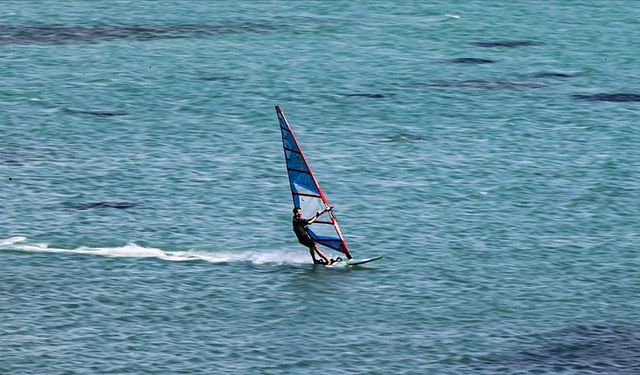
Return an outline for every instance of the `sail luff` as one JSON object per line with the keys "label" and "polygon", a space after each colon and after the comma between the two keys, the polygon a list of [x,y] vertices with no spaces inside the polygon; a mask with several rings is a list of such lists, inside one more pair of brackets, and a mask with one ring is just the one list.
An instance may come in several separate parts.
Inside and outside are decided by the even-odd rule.
{"label": "sail luff", "polygon": [[[301,173],[309,175],[316,191],[326,208],[331,207],[326,196],[317,181],[302,149],[281,108],[277,105],[275,108],[279,119],[283,140],[283,144],[285,159],[287,163],[287,169],[294,205],[296,205],[296,195],[303,196],[316,197],[316,194],[308,194],[297,192],[294,183],[295,178],[294,173]],[[339,245],[334,244],[335,240],[317,238],[316,240],[324,245],[344,253],[350,256],[348,247],[333,212],[329,210],[328,214],[331,220],[331,224],[334,228],[339,241]],[[287,152],[293,152],[299,154],[306,169],[306,171],[291,168],[288,163]],[[287,148],[287,138],[284,131],[289,133],[296,149]],[[328,224],[326,221],[321,223]]]}

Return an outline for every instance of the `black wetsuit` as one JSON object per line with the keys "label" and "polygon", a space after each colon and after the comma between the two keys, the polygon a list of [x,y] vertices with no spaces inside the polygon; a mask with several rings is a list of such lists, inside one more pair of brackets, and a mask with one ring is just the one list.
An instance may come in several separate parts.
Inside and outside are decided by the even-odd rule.
{"label": "black wetsuit", "polygon": [[314,247],[315,243],[311,237],[307,234],[305,227],[309,224],[309,220],[302,218],[298,218],[294,217],[292,222],[294,231],[300,243],[308,247]]}

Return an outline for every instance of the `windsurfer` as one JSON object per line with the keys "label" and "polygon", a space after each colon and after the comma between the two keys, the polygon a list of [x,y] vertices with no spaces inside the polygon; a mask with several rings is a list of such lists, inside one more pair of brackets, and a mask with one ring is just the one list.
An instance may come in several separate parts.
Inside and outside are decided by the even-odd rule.
{"label": "windsurfer", "polygon": [[[334,262],[326,256],[318,247],[314,240],[309,235],[306,230],[306,226],[312,224],[324,213],[330,209],[326,209],[316,212],[315,216],[309,219],[302,218],[302,212],[301,208],[297,207],[293,209],[294,216],[292,222],[294,231],[300,243],[309,248],[310,254],[313,260],[314,264],[331,264]],[[316,253],[321,259],[322,260],[316,259]]]}

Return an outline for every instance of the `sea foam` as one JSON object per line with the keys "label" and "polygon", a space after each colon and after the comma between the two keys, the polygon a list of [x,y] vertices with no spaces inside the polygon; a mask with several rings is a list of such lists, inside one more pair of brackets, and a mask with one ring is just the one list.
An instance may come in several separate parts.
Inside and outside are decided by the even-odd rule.
{"label": "sea foam", "polygon": [[15,236],[0,241],[0,251],[14,251],[48,253],[90,255],[119,258],[154,258],[169,261],[202,261],[214,263],[249,262],[255,264],[266,264],[270,263],[281,264],[302,264],[311,262],[305,252],[271,250],[259,251],[196,251],[192,250],[176,251],[170,251],[149,247],[144,247],[132,242],[120,247],[91,247],[83,246],[72,249],[51,247],[47,244],[41,243],[29,243],[26,237],[20,236]]}

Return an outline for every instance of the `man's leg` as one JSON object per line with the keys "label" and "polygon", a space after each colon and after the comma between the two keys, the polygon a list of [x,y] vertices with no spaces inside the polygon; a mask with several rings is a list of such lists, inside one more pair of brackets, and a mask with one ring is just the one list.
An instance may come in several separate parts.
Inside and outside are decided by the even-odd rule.
{"label": "man's leg", "polygon": [[312,258],[314,264],[318,264],[320,262],[316,259],[315,252],[314,248],[310,247],[309,250],[310,250],[310,254]]}
{"label": "man's leg", "polygon": [[315,245],[312,250],[316,252],[325,262],[327,264],[331,264],[330,259],[319,249],[317,245]]}

